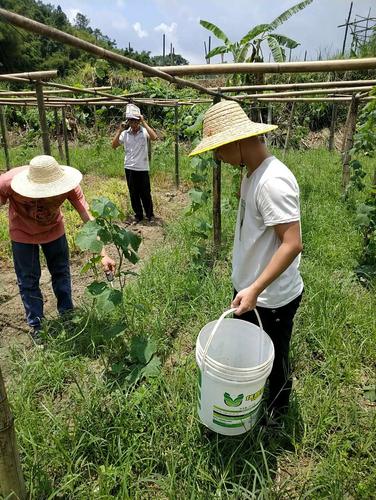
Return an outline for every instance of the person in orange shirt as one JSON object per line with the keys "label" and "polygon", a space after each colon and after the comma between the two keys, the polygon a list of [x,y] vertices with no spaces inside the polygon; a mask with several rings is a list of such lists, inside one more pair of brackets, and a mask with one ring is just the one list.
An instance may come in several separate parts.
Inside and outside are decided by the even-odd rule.
{"label": "person in orange shirt", "polygon": [[[77,169],[59,164],[52,156],[42,155],[32,159],[29,165],[15,168],[0,176],[0,204],[9,203],[9,230],[12,247],[13,258],[17,281],[25,310],[27,322],[31,329],[31,336],[35,343],[41,344],[40,330],[43,317],[43,299],[39,284],[41,273],[39,254],[39,245],[42,248],[51,277],[53,290],[57,300],[57,309],[61,315],[73,309],[68,245],[66,238],[62,212],[60,208],[66,199],[70,202],[85,222],[93,219],[80,185],[83,176]],[[115,262],[102,250],[102,265],[106,271],[115,271]]]}

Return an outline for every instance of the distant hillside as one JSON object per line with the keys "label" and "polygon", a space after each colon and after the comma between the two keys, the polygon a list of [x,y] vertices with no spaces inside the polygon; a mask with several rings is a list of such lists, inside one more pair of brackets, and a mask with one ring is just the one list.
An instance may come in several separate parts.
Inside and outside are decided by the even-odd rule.
{"label": "distant hillside", "polygon": [[[49,69],[58,69],[61,76],[65,76],[77,70],[78,66],[93,62],[95,58],[80,50],[60,44],[45,37],[41,37],[24,31],[2,22],[0,17],[0,73],[10,72],[31,71]],[[132,48],[124,49],[119,49],[115,40],[104,34],[98,28],[93,29],[90,25],[90,20],[82,14],[78,13],[73,24],[69,20],[67,16],[62,10],[60,6],[55,7],[36,0],[0,0],[1,7],[23,15],[101,46],[118,52],[150,65],[158,65],[161,61],[161,56],[152,57],[148,51],[136,52]],[[175,54],[173,64],[189,64],[182,56]]]}

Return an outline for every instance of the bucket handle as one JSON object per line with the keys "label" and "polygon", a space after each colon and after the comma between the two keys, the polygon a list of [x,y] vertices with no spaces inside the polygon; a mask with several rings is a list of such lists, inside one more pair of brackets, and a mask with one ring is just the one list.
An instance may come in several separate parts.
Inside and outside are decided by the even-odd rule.
{"label": "bucket handle", "polygon": [[[205,371],[205,369],[206,363],[205,363],[208,350],[213,338],[219,327],[224,318],[228,315],[236,311],[237,308],[230,308],[230,309],[226,311],[220,316],[215,325],[208,339],[203,352],[202,363],[202,370]],[[261,319],[257,310],[257,308],[253,309],[256,315],[259,325],[261,332],[264,332],[263,327]]]}

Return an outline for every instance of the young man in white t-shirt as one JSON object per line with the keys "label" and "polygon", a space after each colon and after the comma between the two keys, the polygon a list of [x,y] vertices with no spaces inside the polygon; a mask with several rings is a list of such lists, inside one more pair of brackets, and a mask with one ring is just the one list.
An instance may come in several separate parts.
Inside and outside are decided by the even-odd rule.
{"label": "young man in white t-shirt", "polygon": [[232,307],[236,308],[235,317],[257,324],[256,316],[253,310],[257,307],[265,330],[273,340],[275,351],[275,360],[269,380],[269,390],[268,409],[275,416],[283,415],[287,409],[291,388],[291,379],[289,363],[289,347],[293,324],[293,320],[303,294],[303,282],[298,269],[302,247],[300,223],[299,188],[294,176],[287,166],[269,153],[261,135],[277,127],[251,122],[238,104],[234,102],[225,101],[217,104],[208,110],[205,116],[203,139],[199,145],[192,151],[191,155],[213,150],[215,159],[237,166],[245,166],[246,172],[242,181],[239,206],[235,231],[232,270],[232,279],[235,292]]}
{"label": "young man in white t-shirt", "polygon": [[149,171],[148,148],[148,140],[153,141],[157,139],[157,134],[146,122],[137,106],[131,104],[126,107],[126,118],[129,126],[122,124],[117,131],[111,145],[114,149],[123,144],[125,152],[124,166],[126,179],[130,196],[131,205],[135,215],[135,223],[142,222],[145,213],[146,218],[150,221],[154,219],[153,204],[151,194]]}

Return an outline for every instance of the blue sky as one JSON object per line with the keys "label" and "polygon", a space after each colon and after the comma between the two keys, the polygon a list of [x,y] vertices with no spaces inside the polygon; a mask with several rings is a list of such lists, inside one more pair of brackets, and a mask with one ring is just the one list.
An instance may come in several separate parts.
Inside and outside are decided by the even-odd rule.
{"label": "blue sky", "polygon": [[[204,19],[218,25],[231,39],[238,40],[254,25],[271,21],[285,10],[298,2],[297,0],[134,0],[47,0],[51,4],[60,6],[72,21],[78,11],[84,14],[90,19],[90,25],[94,28],[99,28],[103,33],[116,40],[119,47],[127,47],[129,42],[135,50],[149,50],[154,55],[162,53],[162,33],[166,34],[167,49],[173,43],[176,53],[180,53],[192,63],[204,63],[204,41],[208,39],[209,32],[199,25],[199,19]],[[302,60],[307,49],[307,59],[317,59],[320,50],[323,58],[340,50],[342,46],[344,30],[336,27],[345,22],[350,4],[349,0],[314,0],[312,4],[282,25],[277,31],[302,43],[293,53],[293,58]],[[371,15],[376,16],[375,0],[354,0],[353,14],[368,15],[369,8],[372,7]],[[220,43],[212,36],[212,47]],[[266,51],[264,60],[268,60],[270,52]],[[217,56],[212,62],[221,62]],[[228,55],[224,60],[230,60]]]}

